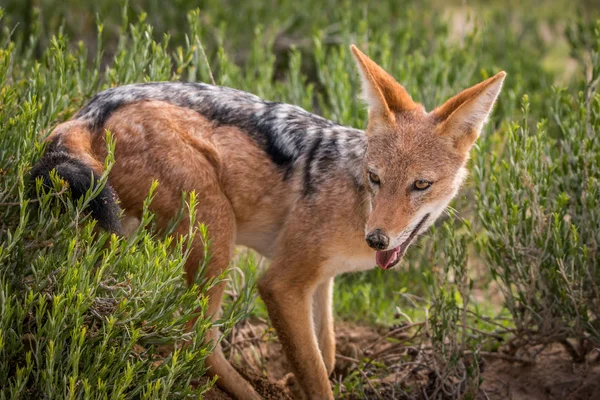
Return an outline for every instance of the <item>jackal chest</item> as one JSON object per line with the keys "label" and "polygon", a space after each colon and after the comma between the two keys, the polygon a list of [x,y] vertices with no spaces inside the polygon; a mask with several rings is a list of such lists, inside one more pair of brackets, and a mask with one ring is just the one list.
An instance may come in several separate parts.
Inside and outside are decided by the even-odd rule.
{"label": "jackal chest", "polygon": [[358,248],[348,246],[347,250],[332,257],[325,263],[325,275],[333,277],[343,273],[363,271],[371,269],[376,266],[375,257],[375,253],[366,246],[361,246]]}

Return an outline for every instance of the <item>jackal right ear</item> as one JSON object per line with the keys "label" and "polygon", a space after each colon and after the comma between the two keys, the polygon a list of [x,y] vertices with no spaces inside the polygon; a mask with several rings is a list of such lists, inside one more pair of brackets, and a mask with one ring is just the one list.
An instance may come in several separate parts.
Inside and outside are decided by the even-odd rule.
{"label": "jackal right ear", "polygon": [[413,110],[421,106],[414,102],[404,87],[397,82],[393,77],[358,49],[355,45],[351,45],[350,47],[359,67],[362,79],[363,96],[369,106],[369,114],[378,113],[391,121],[395,121],[395,113],[405,111]]}
{"label": "jackal right ear", "polygon": [[432,114],[441,122],[438,129],[441,134],[446,135],[450,135],[455,141],[455,146],[461,150],[468,151],[479,135],[486,121],[501,90],[506,73],[503,70],[494,76],[468,89],[464,90],[444,103],[443,105],[433,110]]}

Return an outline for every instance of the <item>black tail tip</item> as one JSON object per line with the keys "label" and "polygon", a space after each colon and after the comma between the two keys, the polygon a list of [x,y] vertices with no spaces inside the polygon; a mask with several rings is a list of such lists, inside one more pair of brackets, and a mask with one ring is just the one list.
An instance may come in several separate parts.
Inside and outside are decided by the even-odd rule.
{"label": "black tail tip", "polygon": [[[49,188],[53,187],[50,177],[51,170],[56,170],[57,175],[62,179],[68,183],[71,193],[72,199],[77,200],[86,194],[92,185],[98,185],[100,178],[90,167],[66,152],[62,151],[54,151],[50,150],[43,157],[31,170],[30,175],[33,186],[35,186],[35,181],[38,177],[42,177],[44,187]],[[119,219],[121,211],[117,203],[117,195],[107,182],[98,195],[90,201],[88,207],[92,217],[98,221],[99,226],[108,231],[121,235],[122,229]]]}

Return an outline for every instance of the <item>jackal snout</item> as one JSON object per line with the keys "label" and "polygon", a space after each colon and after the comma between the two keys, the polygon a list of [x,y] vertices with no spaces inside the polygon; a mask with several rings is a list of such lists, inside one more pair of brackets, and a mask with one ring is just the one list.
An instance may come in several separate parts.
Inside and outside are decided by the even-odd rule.
{"label": "jackal snout", "polygon": [[365,239],[367,243],[372,249],[377,250],[385,250],[389,246],[390,238],[386,235],[382,229],[377,228],[367,234]]}

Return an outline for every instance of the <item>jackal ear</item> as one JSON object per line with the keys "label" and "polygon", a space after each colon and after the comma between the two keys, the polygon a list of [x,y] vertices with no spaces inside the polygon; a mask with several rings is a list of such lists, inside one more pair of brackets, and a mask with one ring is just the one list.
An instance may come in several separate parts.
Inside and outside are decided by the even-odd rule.
{"label": "jackal ear", "polygon": [[456,147],[461,150],[468,151],[479,135],[490,114],[494,104],[501,90],[506,73],[502,71],[494,76],[476,85],[461,92],[447,101],[441,106],[433,110],[432,114],[441,122],[438,128],[438,132],[443,135],[450,135],[455,138]]}
{"label": "jackal ear", "polygon": [[404,87],[397,82],[393,77],[358,49],[355,45],[351,45],[351,50],[357,62],[361,74],[362,82],[363,96],[369,106],[369,114],[378,113],[394,122],[396,112],[409,111],[421,106],[414,102]]}

